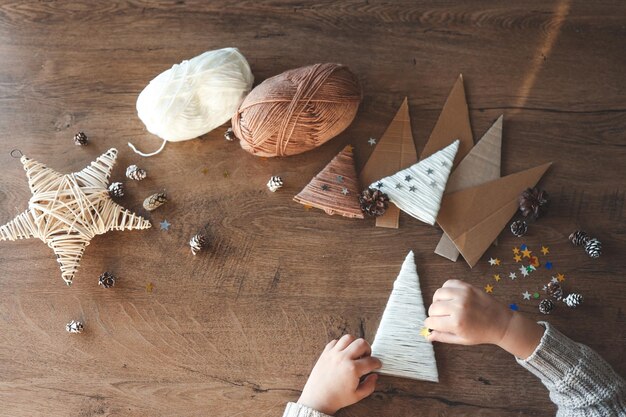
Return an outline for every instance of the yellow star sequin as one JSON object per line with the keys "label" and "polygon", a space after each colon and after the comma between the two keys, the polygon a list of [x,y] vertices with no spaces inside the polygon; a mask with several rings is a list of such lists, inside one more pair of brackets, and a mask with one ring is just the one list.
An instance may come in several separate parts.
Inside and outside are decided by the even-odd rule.
{"label": "yellow star sequin", "polygon": [[558,273],[556,277],[559,282],[561,282],[565,281],[566,278],[565,278],[564,274]]}
{"label": "yellow star sequin", "polygon": [[521,262],[522,260],[522,256],[518,254],[517,253],[514,257],[514,260],[517,262]]}
{"label": "yellow star sequin", "polygon": [[497,283],[498,282],[502,279],[501,278],[499,274],[494,274],[493,277]]}
{"label": "yellow star sequin", "polygon": [[428,338],[428,337],[431,333],[429,329],[424,327],[420,331],[420,335],[424,337],[424,338]]}
{"label": "yellow star sequin", "polygon": [[531,256],[532,251],[531,251],[527,248],[522,251],[523,257],[527,257],[530,258]]}
{"label": "yellow star sequin", "polygon": [[514,247],[512,251],[513,251],[514,255],[518,255],[520,253],[520,249],[518,247]]}
{"label": "yellow star sequin", "polygon": [[485,292],[488,293],[492,293],[493,291],[493,286],[492,286],[489,284],[487,284],[484,288]]}
{"label": "yellow star sequin", "polygon": [[549,252],[549,248],[544,246],[542,246],[541,251],[543,255],[547,255]]}

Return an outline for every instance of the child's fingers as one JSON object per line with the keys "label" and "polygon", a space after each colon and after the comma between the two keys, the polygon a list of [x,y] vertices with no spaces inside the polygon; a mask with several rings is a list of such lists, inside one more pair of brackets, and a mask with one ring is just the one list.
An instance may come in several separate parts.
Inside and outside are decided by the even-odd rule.
{"label": "child's fingers", "polygon": [[445,282],[442,286],[442,288],[466,288],[470,285],[463,281],[455,279],[450,279]]}
{"label": "child's fingers", "polygon": [[428,316],[448,316],[452,313],[453,309],[453,304],[449,301],[439,301],[432,303],[428,310]]}
{"label": "child's fingers", "polygon": [[325,352],[331,349],[337,344],[338,340],[336,339],[334,339],[327,343],[326,347],[325,345],[324,352]]}
{"label": "child's fingers", "polygon": [[345,350],[346,354],[352,359],[357,359],[363,356],[367,356],[371,355],[371,348],[368,342],[361,338],[360,338],[353,341]]}
{"label": "child's fingers", "polygon": [[376,382],[378,378],[378,374],[370,374],[361,382],[357,388],[356,393],[359,399],[359,401],[373,393],[375,389]]}
{"label": "child's fingers", "polygon": [[453,299],[458,298],[459,294],[458,293],[458,289],[453,287],[443,287],[436,290],[433,296],[433,302],[453,300]]}
{"label": "child's fingers", "polygon": [[380,368],[382,365],[381,361],[377,358],[370,356],[355,360],[355,364],[357,368],[359,375],[365,375],[375,370]]}
{"label": "child's fingers", "polygon": [[450,332],[454,331],[452,321],[450,320],[450,316],[433,316],[427,317],[424,321],[424,327],[434,330],[442,332]]}
{"label": "child's fingers", "polygon": [[355,337],[349,334],[345,334],[339,339],[335,345],[336,348],[341,351],[343,350],[351,344],[355,339]]}
{"label": "child's fingers", "polygon": [[428,337],[428,340],[432,342],[437,342],[455,344],[466,344],[464,339],[459,336],[452,333],[433,330]]}

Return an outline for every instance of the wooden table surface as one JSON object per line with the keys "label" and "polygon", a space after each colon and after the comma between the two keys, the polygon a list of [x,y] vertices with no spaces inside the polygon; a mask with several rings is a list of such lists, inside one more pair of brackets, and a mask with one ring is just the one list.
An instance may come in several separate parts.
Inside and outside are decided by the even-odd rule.
{"label": "wooden table surface", "polygon": [[[172,201],[148,216],[156,226],[147,231],[115,232],[96,237],[86,251],[73,286],[65,287],[52,251],[39,241],[0,242],[0,416],[281,416],[285,402],[296,399],[319,352],[327,341],[349,331],[371,340],[406,252],[414,249],[426,304],[443,281],[455,277],[483,287],[494,271],[485,260],[492,255],[504,260],[498,272],[514,270],[511,248],[523,241],[536,251],[547,244],[556,271],[566,274],[566,288],[584,294],[585,304],[576,311],[561,306],[550,316],[539,315],[536,300],[524,301],[520,294],[548,281],[552,272],[540,269],[530,279],[498,282],[493,296],[504,303],[517,303],[531,318],[548,320],[568,335],[595,348],[620,374],[625,375],[626,227],[624,201],[626,170],[626,5],[619,1],[438,2],[318,1],[135,1],[108,2],[0,2],[0,224],[26,208],[30,194],[22,165],[9,154],[14,148],[64,173],[79,170],[111,146],[121,151],[112,179],[124,181],[124,168],[135,162],[149,171],[148,180],[129,183],[123,205],[144,214],[141,203],[148,194],[166,188]],[[290,199],[346,144],[353,143],[359,170],[372,150],[366,139],[381,136],[406,94],[409,98],[414,137],[420,152],[459,73],[464,75],[475,141],[504,113],[503,175],[550,161],[555,163],[541,183],[551,196],[550,212],[533,225],[521,241],[506,231],[472,271],[463,261],[453,263],[432,253],[442,232],[403,215],[399,230],[374,228],[374,221],[351,220],[304,209]],[[145,130],[134,109],[137,95],[150,79],[173,64],[207,50],[237,46],[248,59],[258,82],[287,69],[325,61],[346,63],[363,82],[364,99],[354,123],[337,138],[306,154],[277,160],[255,158],[223,138],[224,127],[195,140],[167,145],[163,154],[144,160],[125,146],[130,139],[145,150],[157,149],[160,141]],[[439,384],[383,377],[372,397],[339,413],[344,416],[551,416],[556,412],[543,386],[504,352],[490,346],[466,347],[436,344],[435,349],[441,380]],[[594,261],[567,241],[569,233],[580,227],[603,240],[604,254]],[[193,258],[186,242],[208,222],[212,243],[209,252]],[[97,285],[97,277],[105,270],[120,276],[116,287],[106,290]],[[264,186],[271,175],[281,175],[287,185],[274,195]],[[63,327],[71,318],[85,322],[83,335],[69,335]],[[75,147],[72,136],[81,129],[91,138],[88,147]],[[168,232],[159,230],[158,223],[166,219],[172,224]]]}

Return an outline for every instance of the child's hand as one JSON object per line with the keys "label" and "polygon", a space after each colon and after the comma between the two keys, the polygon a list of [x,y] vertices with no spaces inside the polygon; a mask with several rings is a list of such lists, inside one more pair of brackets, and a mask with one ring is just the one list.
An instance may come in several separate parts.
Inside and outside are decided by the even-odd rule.
{"label": "child's hand", "polygon": [[512,354],[525,360],[535,349],[541,340],[544,331],[543,327],[520,314],[514,312],[481,290],[462,281],[456,280],[448,280],[435,292],[432,303],[428,312],[429,316],[424,322],[424,326],[432,330],[428,340],[465,345],[486,344],[495,344]]}
{"label": "child's hand", "polygon": [[334,340],[327,344],[310,374],[298,402],[306,406],[327,414],[332,415],[342,408],[355,403],[370,395],[374,390],[378,374],[369,375],[361,382],[361,377],[381,367],[381,361],[371,356],[371,347],[365,339],[356,339],[350,335],[344,335],[338,340]]}

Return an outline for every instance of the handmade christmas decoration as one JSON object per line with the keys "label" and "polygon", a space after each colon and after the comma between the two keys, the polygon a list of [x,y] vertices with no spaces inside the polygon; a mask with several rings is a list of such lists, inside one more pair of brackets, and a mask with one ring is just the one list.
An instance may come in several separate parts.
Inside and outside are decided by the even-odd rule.
{"label": "handmade christmas decoration", "polygon": [[571,293],[563,300],[568,307],[572,308],[576,308],[582,303],[583,299],[582,295],[575,293]]}
{"label": "handmade christmas decoration", "polygon": [[[450,175],[445,193],[449,193],[475,186],[500,178],[501,155],[502,129],[503,116],[500,116],[467,155],[458,165]],[[439,255],[456,262],[460,253],[450,238],[444,232],[435,250]],[[463,116],[462,120],[466,120]]]}
{"label": "handmade christmas decoration", "polygon": [[281,177],[277,176],[272,176],[269,180],[267,184],[268,189],[272,192],[275,192],[283,186],[283,181]]}
{"label": "handmade christmas decoration", "polygon": [[349,126],[355,116],[362,97],[361,88],[357,78],[347,67],[339,64],[325,63],[290,70],[266,80],[252,90],[239,107],[232,119],[232,128],[243,149],[258,156],[273,157],[299,154],[319,146],[340,133]]}
{"label": "handmade christmas decoration", "polygon": [[189,244],[193,255],[197,255],[197,254],[208,246],[208,239],[205,234],[200,232],[196,234],[190,239]]}
{"label": "handmade christmas decoration", "polygon": [[233,142],[235,139],[234,133],[232,128],[228,128],[224,134],[224,136],[225,140]]}
{"label": "handmade christmas decoration", "polygon": [[452,240],[470,267],[474,266],[515,213],[518,207],[518,196],[524,189],[534,186],[548,169],[551,163],[548,163],[477,186],[468,188],[444,195],[437,220],[444,231]]}
{"label": "handmade christmas decoration", "polygon": [[546,287],[546,291],[548,295],[554,298],[559,301],[563,299],[564,293],[563,295],[563,290],[559,283],[549,282]]}
{"label": "handmade christmas decoration", "polygon": [[140,181],[146,178],[147,174],[148,173],[144,170],[133,164],[133,165],[128,166],[126,172],[126,177],[133,180]]}
{"label": "handmade christmas decoration", "polygon": [[527,233],[528,229],[528,226],[526,222],[522,220],[518,220],[511,223],[510,227],[511,233],[517,237],[521,237],[523,236]]}
{"label": "handmade christmas decoration", "polygon": [[294,199],[296,202],[321,209],[330,215],[337,214],[352,218],[364,218],[358,201],[359,186],[355,168],[353,155],[351,146],[346,146],[321,172],[316,175]]}
{"label": "handmade christmas decoration", "polygon": [[389,204],[389,200],[388,196],[378,189],[366,188],[359,196],[359,202],[362,212],[368,216],[375,217],[382,216],[388,208]]}
{"label": "handmade christmas decoration", "polygon": [[[370,184],[380,178],[391,175],[418,162],[416,147],[413,139],[407,98],[405,98],[394,118],[377,144],[375,139],[370,138],[369,143],[376,146],[373,151],[360,174],[361,184]],[[394,204],[389,204],[385,212],[376,219],[376,227],[399,228],[399,210]]]}
{"label": "handmade christmas decoration", "polygon": [[434,225],[448,177],[459,145],[458,139],[445,148],[421,161],[388,177],[380,179],[372,183],[369,187],[378,189],[387,194],[390,201],[403,211],[415,218],[429,224]]}
{"label": "handmade christmas decoration", "polygon": [[372,356],[379,358],[382,363],[382,367],[375,371],[381,374],[429,381],[438,382],[438,374],[433,347],[431,343],[420,335],[426,315],[413,253],[411,250],[404,261],[399,274],[394,284],[392,292],[386,306],[372,345]]}
{"label": "handmade christmas decoration", "polygon": [[167,141],[174,142],[192,139],[207,133],[223,124],[231,118],[244,98],[249,93],[254,79],[248,63],[243,55],[235,48],[223,48],[223,49],[208,51],[189,60],[185,60],[160,74],[149,83],[139,95],[136,106],[138,115],[149,132],[163,139],[162,145],[156,152],[145,154],[138,151],[129,143],[130,147],[142,156],[150,156],[161,152]]}
{"label": "handmade christmas decoration", "polygon": [[524,217],[530,216],[535,219],[536,219],[546,211],[548,204],[548,196],[546,192],[534,187],[533,188],[529,188],[522,192],[519,198],[519,209]]}
{"label": "handmade christmas decoration", "polygon": [[100,285],[104,288],[110,288],[114,286],[116,281],[116,276],[111,273],[107,271],[107,272],[102,273],[99,278],[98,285]]}
{"label": "handmade christmas decoration", "polygon": [[550,314],[556,305],[549,299],[544,299],[542,300],[541,300],[538,307],[540,312],[543,314]]}
{"label": "handmade christmas decoration", "polygon": [[150,222],[120,206],[111,199],[107,188],[110,175],[117,156],[117,149],[110,149],[81,171],[63,175],[23,155],[20,160],[24,166],[32,195],[28,209],[0,228],[0,240],[10,240],[38,238],[44,242],[55,252],[61,271],[63,280],[70,285],[78,267],[86,246],[95,235],[102,234],[112,230],[123,230],[146,229],[152,226]]}
{"label": "handmade christmas decoration", "polygon": [[574,246],[582,246],[586,244],[589,239],[587,233],[581,230],[576,230],[570,234],[569,239]]}
{"label": "handmade christmas decoration", "polygon": [[593,258],[597,258],[601,255],[601,251],[602,247],[601,242],[596,238],[592,238],[588,239],[584,246],[584,248],[588,255]]}
{"label": "handmade christmas decoration", "polygon": [[143,205],[144,209],[149,211],[153,211],[167,202],[167,196],[165,192],[159,192],[151,195],[144,200]]}
{"label": "handmade christmas decoration", "polygon": [[119,182],[114,182],[110,184],[108,188],[109,194],[112,198],[120,198],[124,196],[124,188],[123,183]]}
{"label": "handmade christmas decoration", "polygon": [[77,333],[82,333],[84,327],[82,323],[78,321],[71,320],[70,322],[66,324],[66,331],[70,333],[74,333],[79,334]]}
{"label": "handmade christmas decoration", "polygon": [[81,130],[80,132],[76,133],[74,137],[74,141],[75,145],[80,146],[84,146],[88,143],[88,139],[87,135],[83,132]]}

